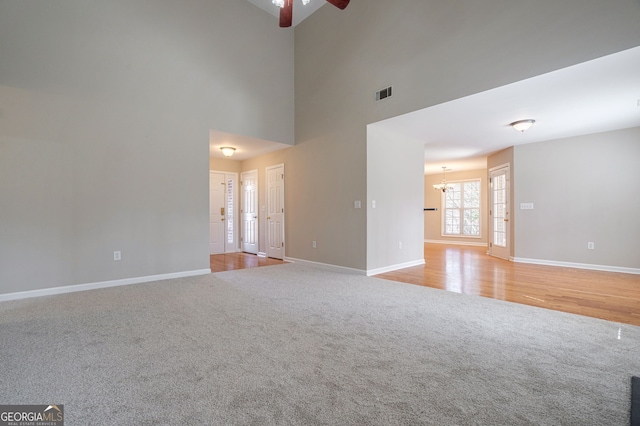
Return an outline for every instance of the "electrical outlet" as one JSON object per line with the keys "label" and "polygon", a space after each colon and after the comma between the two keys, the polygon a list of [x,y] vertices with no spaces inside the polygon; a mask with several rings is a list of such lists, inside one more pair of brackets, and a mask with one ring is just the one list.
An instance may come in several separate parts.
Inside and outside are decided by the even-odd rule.
{"label": "electrical outlet", "polygon": [[312,248],[315,248],[313,249],[317,248],[317,244],[316,241],[312,241]]}
{"label": "electrical outlet", "polygon": [[359,200],[355,201],[354,202],[354,208],[356,209],[360,209],[361,207],[361,201]]}
{"label": "electrical outlet", "polygon": [[114,251],[113,256],[114,261],[120,261],[121,259],[121,251]]}
{"label": "electrical outlet", "polygon": [[399,249],[402,249],[403,247],[403,245],[401,241],[400,241],[398,245],[399,245]]}
{"label": "electrical outlet", "polygon": [[593,242],[588,242],[587,247],[590,250],[594,250],[595,248],[595,243]]}

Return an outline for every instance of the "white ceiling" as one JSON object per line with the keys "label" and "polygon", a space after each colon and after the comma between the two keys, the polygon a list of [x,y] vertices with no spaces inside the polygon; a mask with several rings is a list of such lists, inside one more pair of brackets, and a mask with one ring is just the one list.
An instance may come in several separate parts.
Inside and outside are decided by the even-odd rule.
{"label": "white ceiling", "polygon": [[[456,171],[484,168],[486,164],[486,155],[511,146],[640,126],[640,47],[628,50],[508,85],[376,123],[391,131],[411,138],[425,141],[425,174],[442,173],[442,165]],[[522,119],[536,119],[536,124],[523,134],[511,128],[509,123]]]}
{"label": "white ceiling", "polygon": [[[293,28],[325,4],[326,0],[311,0],[310,4],[304,5],[302,4],[302,0],[294,0],[292,26]],[[279,18],[280,8],[272,3],[272,0],[246,0],[271,14],[277,18],[276,25],[277,25]]]}
{"label": "white ceiling", "polygon": [[236,148],[236,150],[230,159],[240,161],[245,160],[271,152],[291,147],[291,145],[245,136],[213,130],[210,130],[210,157],[215,158],[225,158],[220,149],[226,146]]}

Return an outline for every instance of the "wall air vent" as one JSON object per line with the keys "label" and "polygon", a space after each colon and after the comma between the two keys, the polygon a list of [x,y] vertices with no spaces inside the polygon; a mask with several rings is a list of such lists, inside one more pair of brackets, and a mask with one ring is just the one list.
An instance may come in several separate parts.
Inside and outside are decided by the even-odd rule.
{"label": "wall air vent", "polygon": [[387,98],[392,96],[392,85],[388,87],[383,89],[376,92],[376,101],[379,101]]}

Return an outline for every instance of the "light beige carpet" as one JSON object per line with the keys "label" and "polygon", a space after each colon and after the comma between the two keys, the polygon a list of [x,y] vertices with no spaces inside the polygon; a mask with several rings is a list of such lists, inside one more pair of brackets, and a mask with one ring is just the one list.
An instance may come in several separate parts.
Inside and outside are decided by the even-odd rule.
{"label": "light beige carpet", "polygon": [[132,424],[245,425],[623,425],[629,422],[631,375],[640,373],[640,328],[531,307],[360,276],[335,273],[293,264],[288,264],[189,278],[0,303],[0,402],[4,404],[65,404],[66,425],[128,425]]}

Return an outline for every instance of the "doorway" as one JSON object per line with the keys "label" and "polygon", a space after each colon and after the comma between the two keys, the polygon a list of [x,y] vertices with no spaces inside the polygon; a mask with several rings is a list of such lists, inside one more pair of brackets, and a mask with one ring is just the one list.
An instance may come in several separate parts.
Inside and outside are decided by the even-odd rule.
{"label": "doorway", "polygon": [[236,207],[237,189],[237,173],[233,173],[214,171],[210,171],[210,254],[218,254],[237,251],[238,246]]}
{"label": "doorway", "polygon": [[241,218],[242,226],[241,233],[242,251],[253,254],[258,254],[258,177],[257,170],[256,170],[241,173]]}
{"label": "doorway", "polygon": [[267,246],[266,251],[267,257],[284,260],[285,246],[284,220],[285,216],[284,201],[285,194],[284,169],[284,164],[271,166],[266,168],[267,188]]}
{"label": "doorway", "polygon": [[510,220],[510,165],[506,164],[490,169],[489,174],[491,204],[490,211],[490,232],[489,255],[509,260],[510,256],[510,232],[511,227]]}

